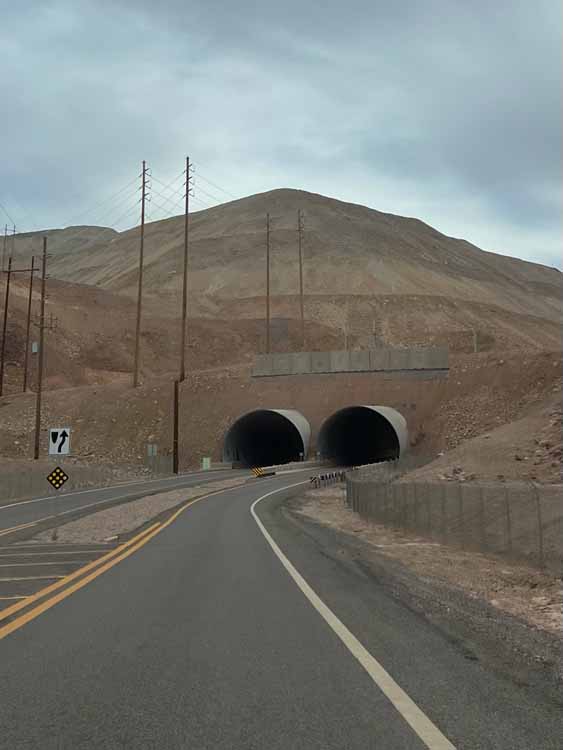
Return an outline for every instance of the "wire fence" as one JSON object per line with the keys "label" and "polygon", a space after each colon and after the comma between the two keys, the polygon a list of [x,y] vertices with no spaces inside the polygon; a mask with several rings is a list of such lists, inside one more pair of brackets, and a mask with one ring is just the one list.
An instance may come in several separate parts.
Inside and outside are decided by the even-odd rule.
{"label": "wire fence", "polygon": [[563,570],[563,487],[559,485],[542,485],[520,482],[507,483],[461,482],[398,482],[390,471],[387,477],[376,481],[354,477],[354,473],[348,473],[346,481],[346,503],[365,520],[425,536],[441,543],[464,549],[499,554],[523,561],[541,568],[547,568],[561,575]]}

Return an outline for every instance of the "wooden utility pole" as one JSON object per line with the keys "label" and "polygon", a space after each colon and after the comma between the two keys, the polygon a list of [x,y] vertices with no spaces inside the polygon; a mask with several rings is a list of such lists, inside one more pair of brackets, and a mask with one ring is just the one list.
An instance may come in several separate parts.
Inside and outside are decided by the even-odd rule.
{"label": "wooden utility pole", "polygon": [[34,458],[36,461],[39,457],[41,422],[41,406],[44,354],[45,306],[45,292],[46,276],[47,254],[47,237],[43,237],[42,271],[41,284],[40,330],[39,355],[36,402],[35,427]]}
{"label": "wooden utility pole", "polygon": [[136,327],[134,363],[133,386],[138,388],[139,382],[140,339],[142,303],[143,270],[144,250],[144,235],[145,213],[146,191],[146,178],[147,172],[146,163],[143,159],[142,166],[141,223],[140,232],[140,249],[139,264],[138,289]]}
{"label": "wooden utility pole", "polygon": [[188,289],[188,252],[189,206],[190,184],[191,179],[190,172],[190,161],[188,156],[186,159],[186,181],[185,210],[184,233],[184,253],[183,276],[182,315],[181,352],[180,382],[185,380],[185,369],[187,338],[187,324],[188,316],[187,311]]}
{"label": "wooden utility pole", "polygon": [[12,269],[12,259],[11,255],[8,259],[8,268],[6,274],[6,282],[4,307],[3,328],[2,342],[0,350],[0,397],[2,396],[3,392],[4,369],[5,361],[5,355],[7,335],[7,327],[8,315],[9,301],[10,285]]}
{"label": "wooden utility pole", "polygon": [[26,334],[26,339],[24,361],[23,385],[22,389],[25,394],[27,389],[28,369],[30,336],[31,316],[32,304],[33,284],[35,268],[35,257],[33,255],[30,273],[28,303],[27,315]]}
{"label": "wooden utility pole", "polygon": [[179,381],[174,379],[173,415],[173,474],[179,474]]}
{"label": "wooden utility pole", "polygon": [[298,238],[299,260],[299,284],[300,306],[301,330],[301,341],[302,351],[305,351],[305,330],[304,307],[303,284],[303,269],[302,246],[302,238],[304,229],[303,216],[300,208],[298,211]]}
{"label": "wooden utility pole", "polygon": [[7,224],[5,224],[3,240],[2,262],[1,266],[1,270],[4,271],[6,270],[7,242],[8,240],[8,229]]}
{"label": "wooden utility pole", "polygon": [[267,214],[266,229],[266,353],[270,353],[270,213]]}

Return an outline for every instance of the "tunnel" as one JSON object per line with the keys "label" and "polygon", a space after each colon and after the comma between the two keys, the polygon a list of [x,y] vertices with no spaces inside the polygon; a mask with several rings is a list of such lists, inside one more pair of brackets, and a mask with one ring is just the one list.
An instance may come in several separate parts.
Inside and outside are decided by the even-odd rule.
{"label": "tunnel", "polygon": [[407,450],[408,444],[407,424],[405,418],[393,408],[382,406],[357,405],[344,408],[336,412],[326,419],[320,429],[317,441],[317,449],[322,459],[329,460],[344,466],[355,466],[397,458]]}
{"label": "tunnel", "polygon": [[254,467],[267,466],[303,460],[307,457],[310,437],[310,425],[303,415],[293,410],[257,409],[238,418],[226,433],[223,448],[223,461],[230,463],[239,463],[246,467]]}

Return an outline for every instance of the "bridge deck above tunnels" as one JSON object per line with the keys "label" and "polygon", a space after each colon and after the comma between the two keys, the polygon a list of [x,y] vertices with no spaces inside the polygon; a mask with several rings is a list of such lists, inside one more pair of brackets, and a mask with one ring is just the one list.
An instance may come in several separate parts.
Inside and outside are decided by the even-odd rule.
{"label": "bridge deck above tunnels", "polygon": [[320,429],[317,442],[317,449],[322,459],[331,460],[341,465],[362,465],[397,458],[406,451],[408,444],[407,424],[405,418],[392,407],[359,405],[344,408],[336,412],[326,419]]}
{"label": "bridge deck above tunnels", "polygon": [[310,437],[310,425],[302,414],[293,410],[260,409],[247,413],[236,420],[225,435],[223,451],[223,460],[227,462],[239,462],[245,466],[265,466],[293,462],[307,456]]}

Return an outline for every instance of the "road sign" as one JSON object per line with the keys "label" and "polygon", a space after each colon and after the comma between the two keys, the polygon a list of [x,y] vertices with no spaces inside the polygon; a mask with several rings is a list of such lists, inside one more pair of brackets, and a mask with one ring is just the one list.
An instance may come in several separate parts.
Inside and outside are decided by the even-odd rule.
{"label": "road sign", "polygon": [[49,428],[49,455],[68,455],[70,451],[70,427],[65,427],[61,428]]}
{"label": "road sign", "polygon": [[69,478],[66,474],[60,467],[56,467],[47,477],[47,479],[52,486],[54,488],[58,490]]}
{"label": "road sign", "polygon": [[32,349],[31,347],[32,354],[34,354],[38,353],[39,349],[39,343],[34,341],[33,343],[32,341]]}
{"label": "road sign", "polygon": [[211,458],[209,457],[203,457],[202,460],[202,469],[205,470],[209,470],[211,467]]}

